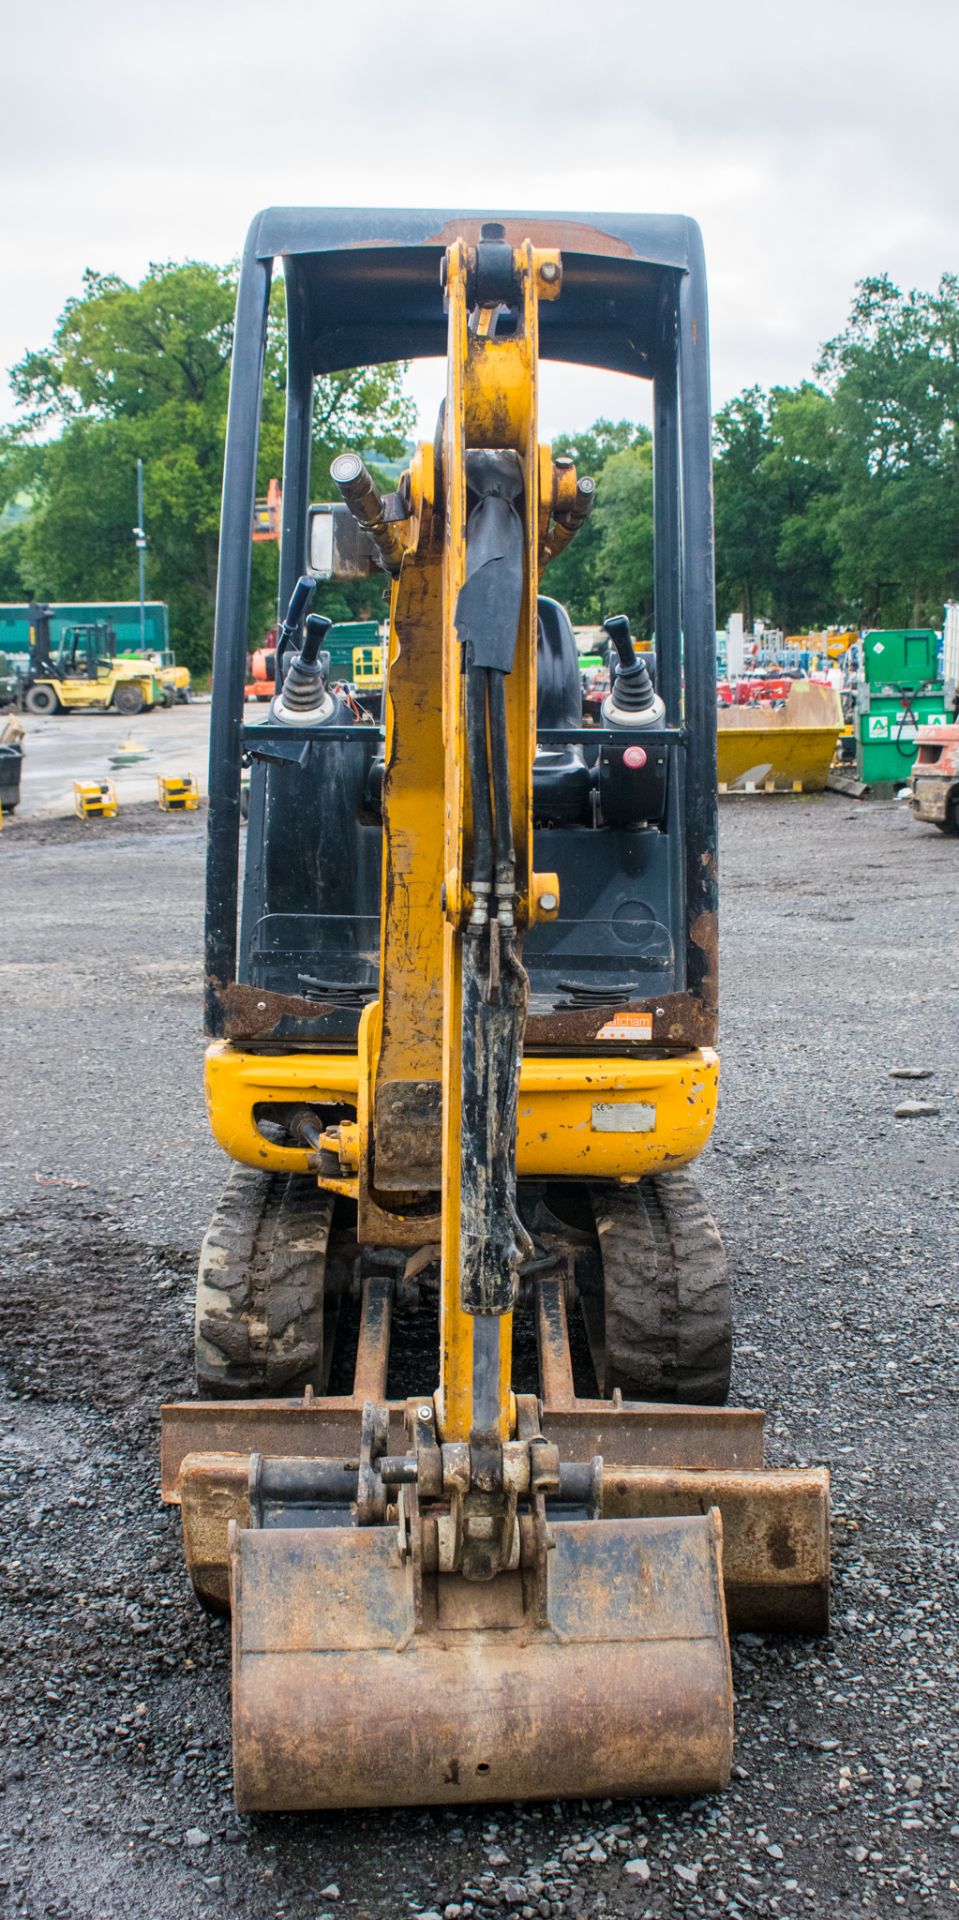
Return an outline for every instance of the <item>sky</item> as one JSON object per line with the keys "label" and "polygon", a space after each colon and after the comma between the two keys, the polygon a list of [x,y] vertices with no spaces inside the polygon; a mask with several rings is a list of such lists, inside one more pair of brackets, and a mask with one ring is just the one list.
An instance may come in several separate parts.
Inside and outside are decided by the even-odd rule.
{"label": "sky", "polygon": [[[903,286],[930,286],[959,265],[959,157],[953,99],[959,52],[959,10],[954,1],[820,0],[684,0],[525,0],[484,6],[437,0],[140,0],[41,0],[4,11],[4,107],[0,120],[0,371],[48,341],[86,266],[137,279],[151,261],[235,258],[253,213],[267,204],[465,207],[485,210],[652,211],[692,214],[703,228],[709,273],[714,404],[753,384],[793,383],[811,375],[819,345],[842,326],[857,278],[886,270]],[[600,415],[638,414],[632,383],[603,372],[549,368],[542,390],[542,435],[581,428]],[[437,378],[427,368],[412,381],[429,432]],[[14,414],[6,379],[0,379],[0,420]]]}

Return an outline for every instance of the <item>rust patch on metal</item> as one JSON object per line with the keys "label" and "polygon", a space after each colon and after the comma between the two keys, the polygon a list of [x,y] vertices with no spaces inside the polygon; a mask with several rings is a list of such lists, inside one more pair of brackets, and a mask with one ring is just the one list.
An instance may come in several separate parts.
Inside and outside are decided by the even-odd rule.
{"label": "rust patch on metal", "polygon": [[555,1276],[543,1275],[537,1281],[537,1335],[542,1393],[545,1406],[552,1409],[575,1405],[575,1389],[570,1353],[565,1297],[562,1282]]}
{"label": "rust patch on metal", "polygon": [[218,993],[224,1016],[223,1036],[231,1040],[263,1040],[273,1038],[293,1038],[304,1022],[313,1025],[318,1019],[337,1011],[337,1003],[278,993],[254,987],[246,983],[234,982]]}
{"label": "rust patch on metal", "polygon": [[[692,993],[674,993],[628,1002],[626,1006],[614,1003],[530,1013],[527,1018],[525,1052],[534,1053],[538,1047],[587,1048],[600,1054],[633,1054],[637,1049],[622,1040],[598,1041],[596,1036],[603,1026],[625,1011],[652,1014],[652,1035],[647,1045],[679,1047],[690,1050],[716,1045],[718,1026],[715,1007],[705,1005]],[[715,926],[715,915],[701,915],[700,920],[711,919]]]}
{"label": "rust patch on metal", "polygon": [[797,1554],[789,1527],[783,1523],[768,1528],[766,1543],[771,1565],[778,1570],[786,1570],[796,1566]]}
{"label": "rust patch on metal", "polygon": [[705,956],[706,965],[703,983],[704,999],[709,1008],[714,1009],[718,1003],[718,917],[715,911],[704,911],[690,924],[689,937]]}
{"label": "rust patch on metal", "polygon": [[[515,248],[528,239],[536,248],[552,248],[589,254],[599,254],[632,260],[637,257],[627,242],[594,226],[567,220],[544,221],[505,217],[502,221],[507,242]],[[438,232],[427,237],[425,244],[451,245],[459,238],[472,245],[479,241],[481,228],[488,216],[480,218],[453,217]]]}
{"label": "rust patch on metal", "polygon": [[393,1080],[377,1084],[375,1096],[375,1177],[378,1190],[384,1192],[392,1190],[438,1192],[442,1183],[442,1080]]}

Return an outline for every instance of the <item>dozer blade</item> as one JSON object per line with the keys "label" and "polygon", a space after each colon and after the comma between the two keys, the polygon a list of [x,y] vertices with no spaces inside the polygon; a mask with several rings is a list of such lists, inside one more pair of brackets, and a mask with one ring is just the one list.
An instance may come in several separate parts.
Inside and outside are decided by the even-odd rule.
{"label": "dozer blade", "polygon": [[603,1795],[698,1793],[722,1788],[731,1765],[733,1701],[721,1571],[721,1522],[716,1511],[687,1518],[563,1521],[551,1524],[546,1603],[538,1624],[520,1571],[478,1585],[453,1575],[426,1576],[418,1593],[413,1565],[401,1558],[392,1527],[241,1529],[234,1536],[231,1574],[234,1642],[233,1719],[235,1793],[240,1811],[316,1809]]}

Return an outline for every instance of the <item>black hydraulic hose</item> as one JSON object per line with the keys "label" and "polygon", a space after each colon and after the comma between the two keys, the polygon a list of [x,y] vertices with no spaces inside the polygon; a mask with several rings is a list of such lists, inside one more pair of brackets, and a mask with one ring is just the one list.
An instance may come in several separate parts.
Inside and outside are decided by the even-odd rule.
{"label": "black hydraulic hose", "polygon": [[505,674],[494,669],[488,673],[488,685],[492,779],[495,814],[496,876],[497,895],[501,901],[508,898],[511,906],[515,882],[515,856],[511,812],[511,796],[507,738],[505,691]]}
{"label": "black hydraulic hose", "polygon": [[473,856],[471,888],[475,896],[478,887],[484,890],[480,898],[487,899],[492,884],[494,863],[492,806],[490,793],[486,714],[487,672],[483,669],[467,663],[465,692],[467,749],[473,815]]}

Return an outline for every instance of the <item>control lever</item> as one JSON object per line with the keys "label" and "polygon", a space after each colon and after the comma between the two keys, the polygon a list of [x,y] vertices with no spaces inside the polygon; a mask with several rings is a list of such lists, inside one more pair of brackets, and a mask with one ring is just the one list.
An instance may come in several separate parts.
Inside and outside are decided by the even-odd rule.
{"label": "control lever", "polygon": [[[324,615],[312,614],[307,617],[305,638],[301,649],[293,655],[273,704],[272,718],[291,723],[314,723],[329,720],[338,705],[327,687],[329,655],[321,655],[322,643],[333,622]],[[297,594],[307,581],[305,576],[299,583],[291,602],[291,612]],[[315,583],[310,581],[310,592]]]}
{"label": "control lever", "polygon": [[297,581],[292,593],[286,614],[277,638],[277,655],[281,655],[284,648],[298,633],[304,615],[317,585],[317,581],[312,575],[304,574]]}
{"label": "control lever", "polygon": [[625,726],[660,726],[665,718],[665,703],[655,691],[647,666],[635,651],[628,616],[609,616],[603,623],[603,628],[616,652],[619,666],[610,691],[602,703],[602,717],[607,724]]}

